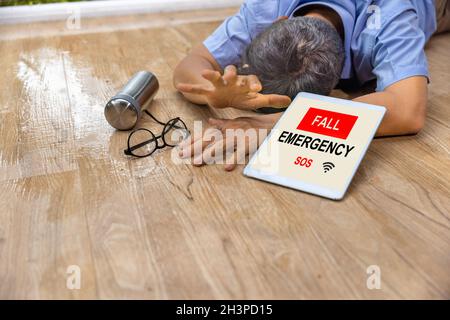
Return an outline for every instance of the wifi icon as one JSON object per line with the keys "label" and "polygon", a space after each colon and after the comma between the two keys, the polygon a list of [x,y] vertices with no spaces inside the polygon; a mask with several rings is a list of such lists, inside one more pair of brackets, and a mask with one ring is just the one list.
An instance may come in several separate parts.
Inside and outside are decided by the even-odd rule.
{"label": "wifi icon", "polygon": [[334,163],[330,162],[324,162],[323,165],[324,173],[326,173],[331,170],[335,167]]}

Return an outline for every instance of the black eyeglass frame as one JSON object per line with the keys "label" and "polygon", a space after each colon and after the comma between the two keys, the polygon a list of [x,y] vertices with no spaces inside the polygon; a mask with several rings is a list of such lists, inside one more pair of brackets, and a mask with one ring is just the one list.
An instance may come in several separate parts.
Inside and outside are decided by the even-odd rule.
{"label": "black eyeglass frame", "polygon": [[[130,156],[140,158],[144,158],[152,155],[156,150],[161,149],[167,147],[174,147],[178,144],[171,144],[166,142],[165,135],[173,128],[181,129],[186,130],[188,135],[186,137],[190,135],[190,132],[183,120],[178,117],[171,119],[165,123],[158,120],[152,114],[145,110],[148,115],[159,124],[164,126],[161,134],[157,136],[150,130],[143,128],[139,128],[132,131],[129,135],[127,141],[127,149],[124,149],[124,154]],[[130,146],[131,137],[138,131],[144,131],[148,132],[151,136],[151,138],[135,145]],[[155,141],[155,146],[153,150],[147,154],[141,155],[133,153],[133,151],[146,145]],[[163,144],[161,144],[157,141],[162,138]],[[183,126],[178,126],[176,125],[179,121]]]}

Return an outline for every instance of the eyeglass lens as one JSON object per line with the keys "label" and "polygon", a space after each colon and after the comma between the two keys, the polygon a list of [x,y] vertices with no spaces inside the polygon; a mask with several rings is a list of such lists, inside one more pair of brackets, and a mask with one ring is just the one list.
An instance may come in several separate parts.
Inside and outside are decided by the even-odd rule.
{"label": "eyeglass lens", "polygon": [[185,124],[180,118],[175,118],[168,121],[164,127],[162,135],[164,143],[168,146],[174,147],[179,144],[182,140],[186,139],[189,134],[189,132]]}
{"label": "eyeglass lens", "polygon": [[141,128],[134,131],[130,134],[128,142],[128,149],[132,155],[139,157],[145,157],[150,155],[156,150],[157,146],[157,139],[154,134],[150,131],[146,129]]}

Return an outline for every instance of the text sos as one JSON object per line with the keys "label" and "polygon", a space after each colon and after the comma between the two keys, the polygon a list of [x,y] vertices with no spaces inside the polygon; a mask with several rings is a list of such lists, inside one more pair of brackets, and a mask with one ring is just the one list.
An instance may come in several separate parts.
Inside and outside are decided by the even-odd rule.
{"label": "text sos", "polygon": [[312,165],[313,161],[313,159],[309,159],[304,157],[299,156],[295,159],[294,164],[295,165],[296,165],[308,168]]}

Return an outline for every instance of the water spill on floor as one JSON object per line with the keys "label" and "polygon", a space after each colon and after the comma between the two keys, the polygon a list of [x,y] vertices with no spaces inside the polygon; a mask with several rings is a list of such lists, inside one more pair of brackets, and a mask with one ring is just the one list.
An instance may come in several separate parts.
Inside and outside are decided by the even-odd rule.
{"label": "water spill on floor", "polygon": [[[52,153],[57,164],[50,169],[44,160],[35,162],[46,167],[41,170],[33,170],[37,174],[47,174],[77,169],[77,162],[81,158],[91,161],[108,161],[113,174],[129,178],[129,176],[143,178],[158,171],[158,161],[153,157],[132,161],[123,154],[128,133],[114,130],[105,120],[103,110],[105,103],[114,90],[108,79],[100,79],[92,75],[91,66],[78,56],[74,58],[70,51],[46,47],[32,51],[21,53],[17,67],[17,78],[22,82],[24,90],[24,105],[21,109],[20,130],[26,138],[27,146],[33,145],[33,159],[38,160],[42,156],[39,150],[47,150],[45,154]],[[30,158],[30,155],[23,155],[23,159]],[[28,148],[24,153],[31,153]],[[26,174],[33,175],[33,171]]]}

